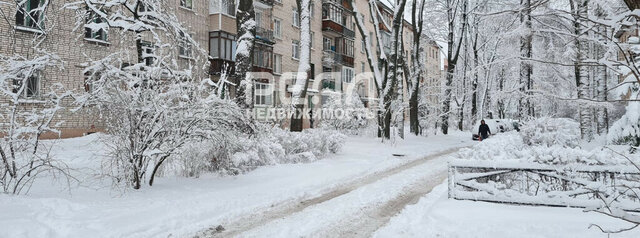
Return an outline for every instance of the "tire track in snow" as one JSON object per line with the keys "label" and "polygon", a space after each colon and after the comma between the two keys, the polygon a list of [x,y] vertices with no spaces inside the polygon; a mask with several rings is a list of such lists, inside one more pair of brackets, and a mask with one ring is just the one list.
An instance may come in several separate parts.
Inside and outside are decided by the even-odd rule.
{"label": "tire track in snow", "polygon": [[[434,159],[452,154],[465,147],[456,147],[432,154],[403,164],[386,170],[363,176],[362,178],[346,183],[319,196],[306,199],[291,200],[274,205],[261,211],[236,218],[233,222],[215,227],[199,232],[195,237],[235,237],[242,233],[299,212],[309,207],[323,203],[351,192],[359,188],[376,182],[415,167],[426,163]],[[380,226],[386,224],[391,217],[402,210],[405,205],[417,202],[420,196],[426,194],[436,185],[444,180],[447,174],[440,174],[432,181],[434,185],[424,188],[416,187],[399,195],[398,198],[388,202],[378,209],[372,209],[367,213],[368,217],[347,222],[352,224],[357,223],[362,224],[359,226],[353,226],[353,232],[346,226],[328,229],[334,231],[328,236],[333,236],[337,233],[347,235],[354,235],[371,234]],[[368,224],[357,221],[371,220],[374,223]],[[363,230],[365,225],[368,229]]]}

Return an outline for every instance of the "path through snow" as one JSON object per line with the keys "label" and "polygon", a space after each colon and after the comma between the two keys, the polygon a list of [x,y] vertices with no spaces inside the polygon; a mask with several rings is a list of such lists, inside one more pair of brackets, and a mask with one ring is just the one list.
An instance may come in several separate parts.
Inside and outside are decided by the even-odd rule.
{"label": "path through snow", "polygon": [[456,147],[412,161],[402,165],[366,176],[361,179],[343,185],[313,198],[301,200],[296,200],[274,206],[265,211],[240,217],[229,224],[223,224],[224,231],[217,230],[213,227],[199,234],[198,237],[232,237],[236,236],[251,237],[298,236],[308,236],[331,237],[335,236],[368,237],[380,227],[387,223],[391,217],[397,214],[407,205],[413,204],[446,178],[446,163],[448,156],[458,151],[461,147]]}

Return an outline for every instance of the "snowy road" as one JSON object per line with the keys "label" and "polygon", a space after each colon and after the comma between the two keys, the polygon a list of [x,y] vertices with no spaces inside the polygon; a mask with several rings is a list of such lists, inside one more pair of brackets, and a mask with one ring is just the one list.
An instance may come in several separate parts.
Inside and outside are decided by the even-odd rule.
{"label": "snowy road", "polygon": [[269,210],[237,218],[234,222],[223,224],[225,231],[217,231],[213,228],[199,234],[198,237],[232,237],[239,236],[244,237],[305,236],[331,237],[338,236],[361,237],[368,237],[379,228],[388,222],[391,217],[398,213],[407,205],[416,203],[420,197],[430,192],[432,188],[441,183],[446,177],[447,156],[459,151],[459,147],[418,159],[394,168],[375,173],[358,180],[343,185],[311,199],[290,201],[286,203],[273,206]]}

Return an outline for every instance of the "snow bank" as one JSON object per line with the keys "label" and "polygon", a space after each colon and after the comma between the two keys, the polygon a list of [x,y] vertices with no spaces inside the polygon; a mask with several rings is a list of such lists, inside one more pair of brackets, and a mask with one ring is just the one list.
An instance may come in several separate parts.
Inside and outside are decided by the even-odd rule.
{"label": "snow bank", "polygon": [[[597,224],[610,229],[628,228],[629,224],[606,216],[593,213],[584,213],[582,209],[570,208],[519,206],[493,203],[466,201],[447,199],[447,188],[445,183],[437,187],[430,193],[420,199],[416,204],[408,206],[398,215],[391,219],[389,223],[375,233],[373,237],[414,237],[429,238],[433,237],[462,238],[486,237],[497,238],[510,238],[514,237],[525,238],[599,238],[608,236],[595,228],[589,228],[591,224]],[[612,234],[610,238],[631,238],[640,237],[640,230],[635,230],[619,234]]]}

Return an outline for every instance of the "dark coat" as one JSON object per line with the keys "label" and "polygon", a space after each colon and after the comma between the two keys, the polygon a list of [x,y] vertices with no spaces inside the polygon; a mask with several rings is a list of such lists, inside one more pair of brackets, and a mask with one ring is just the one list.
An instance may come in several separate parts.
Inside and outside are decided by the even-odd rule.
{"label": "dark coat", "polygon": [[489,126],[486,124],[481,124],[479,128],[479,135],[484,138],[487,138],[490,133],[491,135],[491,132]]}

